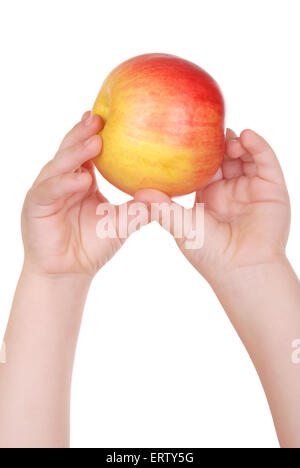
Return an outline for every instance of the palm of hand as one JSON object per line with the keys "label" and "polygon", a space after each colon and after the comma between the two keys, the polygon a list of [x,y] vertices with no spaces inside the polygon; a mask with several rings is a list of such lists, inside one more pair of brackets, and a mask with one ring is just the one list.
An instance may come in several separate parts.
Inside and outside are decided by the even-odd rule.
{"label": "palm of hand", "polygon": [[103,238],[99,238],[96,231],[97,225],[101,218],[97,213],[98,204],[107,202],[98,189],[94,171],[94,166],[91,160],[101,151],[101,138],[97,133],[101,130],[103,123],[99,116],[94,116],[87,127],[86,118],[90,115],[85,115],[83,119],[65,138],[55,158],[45,166],[27,196],[24,205],[22,216],[22,228],[25,251],[25,262],[30,269],[48,275],[85,274],[93,276],[101,266],[105,264],[121,246],[124,241],[117,236]]}
{"label": "palm of hand", "polygon": [[[240,266],[270,260],[273,255],[283,253],[287,238],[289,222],[289,202],[286,190],[281,186],[263,180],[256,176],[252,177],[241,176],[230,180],[223,179],[208,186],[203,192],[203,200],[206,205],[206,218],[210,218],[206,225],[206,234],[207,244],[204,249],[210,249],[211,256],[216,254],[222,257],[222,262],[235,263]],[[209,236],[213,236],[212,228],[217,236],[211,244]]]}
{"label": "palm of hand", "polygon": [[70,274],[85,273],[92,276],[106,263],[120,247],[123,241],[118,238],[112,238],[98,239],[96,232],[96,227],[100,217],[96,215],[97,208],[101,202],[105,201],[99,192],[94,181],[88,192],[76,194],[67,199],[45,206],[34,206],[24,218],[23,223],[23,234],[29,247],[26,250],[33,263],[37,265],[42,272],[48,274]]}
{"label": "palm of hand", "polygon": [[227,152],[222,166],[212,182],[197,194],[196,201],[205,203],[205,242],[203,248],[198,251],[183,252],[197,268],[202,267],[202,262],[207,262],[217,267],[231,267],[241,266],[272,261],[277,256],[283,254],[288,235],[290,212],[288,195],[281,170],[275,155],[271,149],[264,140],[253,132],[249,131],[242,132],[240,140],[236,138],[232,131],[228,131]]}

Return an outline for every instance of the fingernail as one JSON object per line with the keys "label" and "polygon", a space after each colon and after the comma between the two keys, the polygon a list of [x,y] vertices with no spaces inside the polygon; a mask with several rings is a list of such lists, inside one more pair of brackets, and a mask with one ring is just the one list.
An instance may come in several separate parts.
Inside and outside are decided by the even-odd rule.
{"label": "fingernail", "polygon": [[234,132],[234,131],[229,128],[227,128],[226,131],[226,140],[237,141],[239,141],[239,139]]}
{"label": "fingernail", "polygon": [[85,125],[88,126],[90,125],[93,120],[94,115],[89,115],[91,116],[86,119],[88,120],[85,120]]}
{"label": "fingernail", "polygon": [[91,112],[89,111],[88,111],[84,113],[81,120],[84,122],[85,121],[90,117]]}

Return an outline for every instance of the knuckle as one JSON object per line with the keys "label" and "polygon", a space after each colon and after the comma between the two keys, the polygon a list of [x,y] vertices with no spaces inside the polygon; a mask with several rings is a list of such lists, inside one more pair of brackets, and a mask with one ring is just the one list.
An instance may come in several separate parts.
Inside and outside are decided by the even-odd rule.
{"label": "knuckle", "polygon": [[48,161],[43,168],[42,171],[45,172],[52,168],[54,161],[54,159],[53,159],[49,161]]}
{"label": "knuckle", "polygon": [[34,198],[35,188],[33,185],[28,191],[25,198],[23,206],[23,213],[27,213],[32,202]]}
{"label": "knuckle", "polygon": [[53,158],[53,159],[47,162],[42,169],[40,175],[44,176],[45,175],[49,174],[50,173],[52,169],[54,164],[55,164],[55,158]]}
{"label": "knuckle", "polygon": [[32,186],[32,188],[34,188],[41,183],[42,179],[43,181],[47,175],[51,169],[51,168],[53,164],[53,160],[52,160],[48,162],[47,162],[40,171],[37,177]]}

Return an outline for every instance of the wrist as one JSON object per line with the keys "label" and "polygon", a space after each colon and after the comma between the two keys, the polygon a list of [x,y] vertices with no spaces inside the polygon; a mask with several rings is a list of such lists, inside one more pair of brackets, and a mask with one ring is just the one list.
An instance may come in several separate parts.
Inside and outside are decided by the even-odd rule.
{"label": "wrist", "polygon": [[25,307],[27,312],[24,318],[27,321],[34,321],[37,319],[38,322],[44,318],[48,321],[51,316],[51,323],[55,329],[58,326],[62,329],[73,331],[76,336],[80,326],[81,318],[91,282],[91,277],[87,275],[76,274],[70,275],[46,275],[35,272],[30,269],[24,264],[20,277],[15,297],[14,302],[20,309]]}
{"label": "wrist", "polygon": [[211,286],[216,292],[225,294],[243,289],[248,287],[253,286],[257,283],[265,282],[269,277],[269,279],[274,275],[281,274],[292,270],[292,268],[287,257],[283,254],[269,259],[263,262],[237,266],[233,268],[229,268],[224,270],[213,277],[209,282]]}
{"label": "wrist", "polygon": [[93,276],[85,273],[46,273],[41,271],[29,262],[25,261],[24,262],[21,274],[21,278],[27,279],[32,281],[36,283],[40,282],[46,285],[47,284],[52,287],[59,286],[67,288],[75,288],[84,289],[89,288],[91,283],[93,279]]}
{"label": "wrist", "polygon": [[[21,347],[23,351],[28,350],[31,360],[36,353],[40,355],[41,360],[48,359],[49,355],[54,356],[56,361],[61,361],[62,365],[70,369],[73,363],[73,359],[83,311],[91,280],[87,275],[48,275],[40,274],[29,269],[24,265],[18,284],[14,299],[10,318],[6,334],[7,349],[10,354],[7,358],[12,359],[13,351],[10,338],[17,333],[19,342],[22,341]],[[66,356],[63,360],[60,356]]]}

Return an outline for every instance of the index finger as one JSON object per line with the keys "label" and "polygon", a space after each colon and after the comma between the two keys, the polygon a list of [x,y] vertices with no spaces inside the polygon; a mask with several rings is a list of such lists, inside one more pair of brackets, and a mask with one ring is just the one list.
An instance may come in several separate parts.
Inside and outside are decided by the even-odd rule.
{"label": "index finger", "polygon": [[93,135],[100,132],[103,128],[104,123],[102,118],[98,115],[90,115],[86,118],[85,118],[88,113],[85,113],[82,120],[74,126],[70,132],[65,136],[60,146],[59,151],[64,150],[81,142]]}

